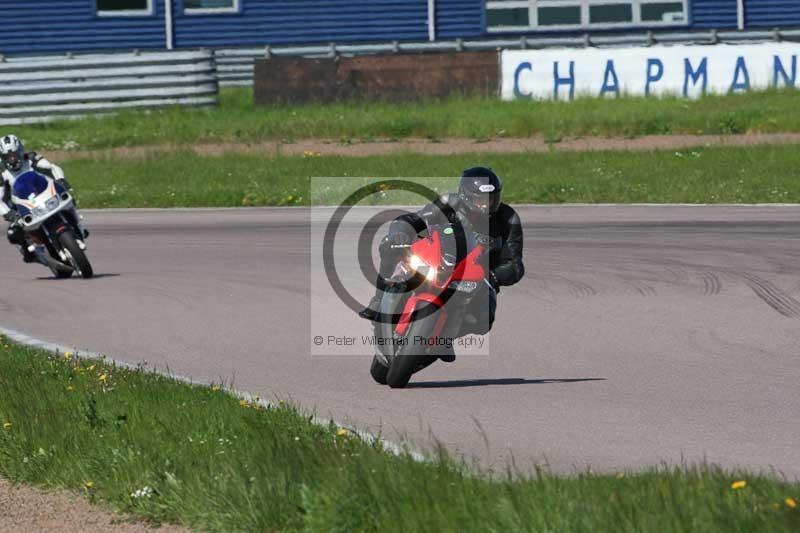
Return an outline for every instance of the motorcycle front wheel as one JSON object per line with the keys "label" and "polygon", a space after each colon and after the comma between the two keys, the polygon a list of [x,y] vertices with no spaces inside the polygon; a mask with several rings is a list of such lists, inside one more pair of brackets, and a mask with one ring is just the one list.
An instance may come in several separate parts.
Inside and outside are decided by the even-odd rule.
{"label": "motorcycle front wheel", "polygon": [[414,319],[409,327],[406,338],[410,339],[409,343],[400,347],[393,358],[386,377],[387,383],[391,388],[404,388],[408,383],[412,375],[428,366],[437,360],[438,356],[430,354],[428,349],[413,345],[413,339],[418,337],[429,338],[433,333],[438,317],[438,312],[421,319]]}
{"label": "motorcycle front wheel", "polygon": [[385,385],[387,384],[387,376],[389,368],[379,360],[377,356],[374,356],[370,369],[370,373],[373,378],[378,384]]}
{"label": "motorcycle front wheel", "polygon": [[70,264],[74,268],[76,273],[84,279],[88,279],[93,277],[93,270],[91,265],[83,250],[80,249],[74,236],[70,231],[65,231],[59,235],[59,241],[61,245],[67,253]]}

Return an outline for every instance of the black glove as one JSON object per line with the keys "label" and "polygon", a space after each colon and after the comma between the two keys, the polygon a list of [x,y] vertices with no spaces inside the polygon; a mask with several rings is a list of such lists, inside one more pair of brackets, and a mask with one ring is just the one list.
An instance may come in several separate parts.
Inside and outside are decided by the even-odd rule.
{"label": "black glove", "polygon": [[72,192],[72,187],[65,177],[64,178],[58,181],[65,187],[67,191]]}
{"label": "black glove", "polygon": [[18,212],[17,211],[12,209],[2,216],[11,226],[15,223],[21,218]]}

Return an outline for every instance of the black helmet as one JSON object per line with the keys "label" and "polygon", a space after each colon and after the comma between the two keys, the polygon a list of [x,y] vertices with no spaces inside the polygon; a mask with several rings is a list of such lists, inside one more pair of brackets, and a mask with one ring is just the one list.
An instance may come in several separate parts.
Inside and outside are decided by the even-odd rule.
{"label": "black helmet", "polygon": [[483,167],[473,167],[463,171],[459,186],[459,198],[466,208],[476,214],[487,216],[493,215],[499,207],[501,201],[502,183],[500,179],[491,168]]}

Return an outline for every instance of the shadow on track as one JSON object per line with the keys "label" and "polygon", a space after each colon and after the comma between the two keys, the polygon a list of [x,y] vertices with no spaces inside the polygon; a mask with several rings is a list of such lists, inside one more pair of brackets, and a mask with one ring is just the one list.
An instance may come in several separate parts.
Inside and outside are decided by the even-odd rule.
{"label": "shadow on track", "polygon": [[[94,274],[92,278],[88,280],[82,280],[85,281],[89,281],[104,278],[119,277],[123,274],[109,273],[102,273],[100,274]],[[57,278],[53,276],[43,276],[35,278],[38,280],[49,281],[57,281],[62,282],[72,280],[78,280],[82,278],[74,277],[63,280]]]}
{"label": "shadow on track", "polygon": [[484,379],[441,381],[414,382],[409,383],[405,388],[454,388],[505,385],[548,384],[570,383],[594,381],[605,381],[607,378],[554,378],[534,379],[512,378],[498,378],[494,379]]}

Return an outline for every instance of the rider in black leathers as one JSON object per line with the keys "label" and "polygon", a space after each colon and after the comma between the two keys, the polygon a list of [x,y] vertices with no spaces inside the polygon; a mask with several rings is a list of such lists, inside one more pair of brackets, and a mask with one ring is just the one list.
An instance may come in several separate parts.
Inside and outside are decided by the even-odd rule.
{"label": "rider in black leathers", "polygon": [[502,286],[509,286],[518,282],[524,275],[524,267],[522,259],[523,245],[523,236],[520,218],[512,207],[500,201],[502,188],[501,180],[489,167],[474,167],[464,171],[460,180],[458,194],[444,195],[439,201],[453,209],[444,209],[433,202],[417,212],[404,215],[394,220],[380,246],[381,257],[379,277],[376,284],[376,292],[368,305],[358,314],[363,318],[374,321],[380,318],[380,304],[385,287],[383,278],[388,278],[404,252],[391,246],[410,244],[433,223],[438,223],[449,211],[464,227],[474,230],[476,239],[490,249],[487,294],[477,300],[479,303],[474,311],[478,315],[470,321],[472,328],[465,333],[486,334],[491,328],[496,310],[496,295]]}

